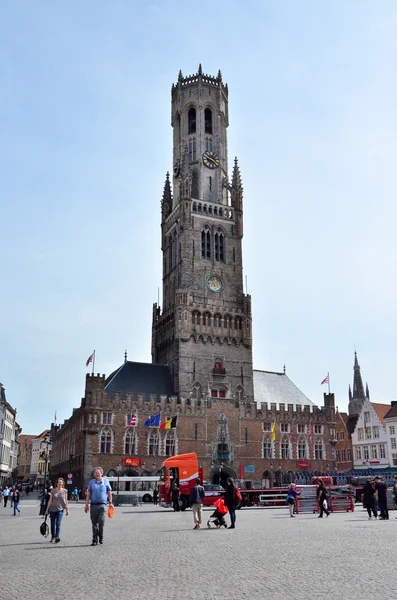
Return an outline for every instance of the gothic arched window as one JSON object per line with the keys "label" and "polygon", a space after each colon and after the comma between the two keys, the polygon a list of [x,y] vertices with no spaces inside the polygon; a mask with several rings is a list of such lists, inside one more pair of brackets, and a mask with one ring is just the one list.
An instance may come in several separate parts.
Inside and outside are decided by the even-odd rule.
{"label": "gothic arched window", "polygon": [[306,441],[305,437],[301,436],[298,441],[297,452],[297,458],[299,459],[303,459],[303,460],[308,458],[307,454],[307,450]]}
{"label": "gothic arched window", "polygon": [[201,238],[202,246],[202,250],[201,254],[203,258],[211,258],[211,235],[209,230],[207,229],[202,231]]}
{"label": "gothic arched window", "polygon": [[136,431],[132,431],[130,430],[125,433],[124,440],[124,454],[131,456],[131,455],[136,454],[137,454],[137,444],[138,440],[137,436]]}
{"label": "gothic arched window", "polygon": [[111,453],[112,445],[112,431],[108,428],[104,428],[101,433],[100,442],[100,452],[103,453]]}
{"label": "gothic arched window", "polygon": [[210,108],[206,108],[204,112],[205,126],[205,133],[212,134],[212,111]]}
{"label": "gothic arched window", "polygon": [[282,438],[281,445],[281,458],[284,459],[288,459],[290,458],[289,453],[290,455],[289,448],[289,440],[287,436],[285,436]]}
{"label": "gothic arched window", "polygon": [[323,458],[323,447],[321,439],[317,439],[314,446],[314,454],[315,454],[314,458],[317,460],[322,460]]}
{"label": "gothic arched window", "polygon": [[148,445],[148,454],[151,455],[159,455],[159,445],[160,443],[159,434],[154,432],[149,434]]}
{"label": "gothic arched window", "polygon": [[273,446],[270,435],[266,435],[268,436],[264,436],[262,444],[262,458],[273,458]]}
{"label": "gothic arched window", "polygon": [[177,443],[176,432],[177,431],[173,430],[167,432],[164,445],[165,447],[165,455],[168,456],[173,456],[177,454]]}
{"label": "gothic arched window", "polygon": [[196,109],[193,107],[191,107],[188,112],[188,134],[192,134],[196,133]]}
{"label": "gothic arched window", "polygon": [[189,151],[189,162],[193,162],[196,161],[196,138],[189,138],[189,143],[188,147]]}
{"label": "gothic arched window", "polygon": [[218,231],[219,232],[215,233],[214,240],[214,248],[215,260],[222,261],[223,263],[224,259],[224,236],[222,232]]}

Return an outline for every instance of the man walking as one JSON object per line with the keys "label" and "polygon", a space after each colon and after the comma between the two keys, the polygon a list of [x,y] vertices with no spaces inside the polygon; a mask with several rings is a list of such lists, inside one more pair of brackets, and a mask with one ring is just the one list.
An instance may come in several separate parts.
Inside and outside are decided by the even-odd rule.
{"label": "man walking", "polygon": [[205,495],[205,491],[201,483],[200,478],[196,478],[196,485],[192,488],[190,496],[190,502],[192,507],[194,523],[195,523],[194,529],[199,529],[201,524],[202,518],[202,508],[203,502]]}
{"label": "man walking", "polygon": [[112,490],[108,481],[103,478],[103,469],[97,466],[94,470],[94,478],[90,482],[87,489],[86,498],[85,511],[87,514],[90,509],[90,516],[92,524],[93,537],[91,546],[96,546],[99,540],[99,544],[103,544],[103,532],[106,516],[106,511],[107,501],[112,507]]}
{"label": "man walking", "polygon": [[7,505],[8,500],[10,492],[8,486],[5,486],[3,493],[4,507],[8,506]]}
{"label": "man walking", "polygon": [[376,475],[375,480],[375,489],[377,490],[378,498],[380,513],[380,520],[389,520],[389,516],[387,504],[387,485],[383,482],[382,482],[380,477]]}

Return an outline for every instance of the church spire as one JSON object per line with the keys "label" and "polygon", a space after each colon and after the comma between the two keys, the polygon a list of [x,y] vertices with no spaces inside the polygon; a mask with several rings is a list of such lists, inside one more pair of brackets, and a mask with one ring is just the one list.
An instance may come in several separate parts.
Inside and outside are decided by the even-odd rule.
{"label": "church spire", "polygon": [[165,218],[169,215],[172,210],[172,199],[171,186],[169,177],[169,173],[167,170],[166,177],[161,204],[162,208],[163,218]]}
{"label": "church spire", "polygon": [[357,357],[357,352],[355,352],[354,370],[353,389],[353,399],[364,399],[365,397],[364,389],[361,375],[360,368]]}
{"label": "church spire", "polygon": [[238,160],[235,156],[234,165],[232,176],[232,190],[236,192],[240,192],[242,195],[243,189],[241,177],[241,176],[238,164]]}

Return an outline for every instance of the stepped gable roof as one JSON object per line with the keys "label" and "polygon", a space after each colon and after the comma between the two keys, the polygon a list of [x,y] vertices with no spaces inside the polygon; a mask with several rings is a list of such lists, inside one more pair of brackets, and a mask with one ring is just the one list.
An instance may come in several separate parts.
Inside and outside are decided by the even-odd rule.
{"label": "stepped gable roof", "polygon": [[105,381],[105,390],[109,393],[125,393],[163,395],[172,396],[174,393],[171,374],[168,366],[148,363],[144,363],[129,361],[125,361],[122,366],[115,370]]}
{"label": "stepped gable roof", "polygon": [[314,407],[315,405],[289,378],[286,373],[253,370],[254,380],[254,397],[259,407],[261,402],[273,403],[277,403],[277,408],[280,403],[298,405],[307,405]]}
{"label": "stepped gable roof", "polygon": [[386,414],[384,417],[384,419],[389,418],[393,418],[397,417],[397,401],[394,405],[393,403],[390,409]]}
{"label": "stepped gable roof", "polygon": [[385,428],[385,424],[384,419],[386,415],[390,410],[392,405],[388,404],[384,404],[372,403],[373,402],[370,403],[383,427],[384,428]]}

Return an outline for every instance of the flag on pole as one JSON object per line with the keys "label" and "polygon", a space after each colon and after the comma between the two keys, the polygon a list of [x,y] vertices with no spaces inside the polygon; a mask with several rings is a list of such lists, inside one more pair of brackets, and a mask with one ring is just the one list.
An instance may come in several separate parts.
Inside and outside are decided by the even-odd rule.
{"label": "flag on pole", "polygon": [[329,382],[329,376],[327,373],[327,375],[323,380],[321,383],[321,385],[326,384],[330,383]]}
{"label": "flag on pole", "polygon": [[172,418],[168,418],[165,422],[161,423],[160,427],[158,428],[162,430],[169,429],[171,428],[171,424]]}
{"label": "flag on pole", "polygon": [[160,413],[157,413],[156,415],[147,419],[144,424],[145,427],[159,427],[160,423]]}
{"label": "flag on pole", "polygon": [[137,415],[135,414],[133,415],[131,415],[129,425],[134,426],[136,425],[137,419]]}
{"label": "flag on pole", "polygon": [[95,354],[95,350],[89,357],[86,362],[86,366],[87,368],[92,361],[93,363],[94,356]]}
{"label": "flag on pole", "polygon": [[165,429],[169,429],[176,428],[178,416],[174,416],[174,417],[167,418],[167,420],[160,425],[159,429],[163,430]]}
{"label": "flag on pole", "polygon": [[272,441],[275,441],[276,439],[276,421],[274,421],[271,428],[272,436]]}

